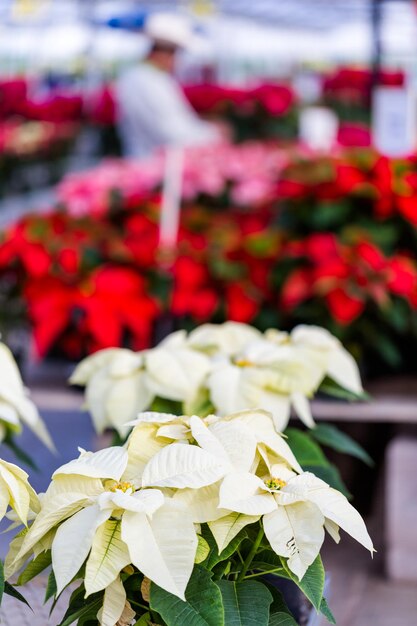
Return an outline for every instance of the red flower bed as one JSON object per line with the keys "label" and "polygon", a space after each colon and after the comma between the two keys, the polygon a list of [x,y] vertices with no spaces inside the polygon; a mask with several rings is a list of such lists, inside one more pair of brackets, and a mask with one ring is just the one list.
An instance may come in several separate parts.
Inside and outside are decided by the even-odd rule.
{"label": "red flower bed", "polygon": [[388,306],[392,295],[401,296],[412,307],[417,306],[417,267],[406,256],[396,255],[390,258],[385,257],[377,246],[363,238],[350,245],[343,244],[334,235],[326,234],[310,235],[303,240],[288,245],[288,254],[304,259],[303,266],[293,271],[289,276],[281,295],[281,303],[285,310],[290,312],[303,302],[313,298],[323,300],[334,320],[341,325],[349,325],[365,312],[368,300],[382,308]]}
{"label": "red flower bed", "polygon": [[[337,69],[326,77],[323,84],[323,88],[324,94],[342,98],[350,95],[355,100],[363,101],[368,95],[371,82],[373,80],[372,71],[368,69],[345,67]],[[405,72],[399,71],[381,70],[375,77],[377,84],[384,86],[400,87],[404,86],[405,80]]]}
{"label": "red flower bed", "polygon": [[[40,355],[59,349],[76,358],[88,352],[112,345],[150,346],[154,325],[160,311],[170,311],[180,325],[191,326],[202,322],[229,319],[252,323],[262,328],[274,326],[291,328],[297,322],[322,324],[341,337],[357,355],[362,351],[378,365],[398,366],[410,350],[414,356],[417,340],[414,319],[417,302],[416,226],[414,212],[417,159],[387,161],[369,150],[347,151],[332,157],[320,157],[293,152],[285,157],[276,148],[253,145],[226,148],[211,154],[206,150],[192,152],[185,169],[182,216],[177,249],[167,257],[157,244],[161,178],[160,161],[147,164],[138,178],[141,164],[112,162],[86,174],[73,176],[61,186],[61,202],[66,209],[23,219],[5,234],[0,251],[0,289],[25,302]],[[242,185],[253,185],[256,180],[256,204],[251,194],[242,194]],[[248,201],[235,203],[237,197]]]}
{"label": "red flower bed", "polygon": [[288,86],[284,84],[265,83],[252,88],[241,88],[210,84],[204,84],[185,86],[184,91],[192,106],[200,113],[219,113],[224,112],[227,106],[232,106],[249,112],[253,110],[256,106],[260,106],[264,112],[272,116],[280,116],[286,114],[295,104],[295,96],[293,90]]}

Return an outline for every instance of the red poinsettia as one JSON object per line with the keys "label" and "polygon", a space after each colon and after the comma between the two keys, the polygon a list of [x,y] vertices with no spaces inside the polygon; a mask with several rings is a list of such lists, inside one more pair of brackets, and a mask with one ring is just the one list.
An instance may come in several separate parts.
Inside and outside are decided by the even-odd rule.
{"label": "red poinsettia", "polygon": [[69,327],[78,329],[81,343],[86,343],[78,349],[92,351],[109,347],[122,345],[124,333],[129,333],[132,345],[136,350],[149,346],[153,323],[159,309],[154,299],[147,295],[145,279],[129,268],[113,266],[103,266],[94,272],[87,278],[76,284],[68,284],[57,278],[45,277],[27,284],[25,291],[30,316],[34,326],[34,336],[39,355],[44,356]]}
{"label": "red poinsettia", "polygon": [[20,263],[23,267],[28,276],[36,278],[48,275],[51,267],[51,258],[44,245],[33,237],[31,237],[25,220],[22,220],[9,230],[0,246],[0,269],[11,265]]}
{"label": "red poinsettia", "polygon": [[170,306],[173,313],[179,316],[190,316],[199,322],[204,322],[210,320],[217,308],[219,301],[219,296],[215,289],[212,285],[207,268],[203,263],[186,256],[180,256],[175,263],[173,269],[174,282]]}
{"label": "red poinsettia", "polygon": [[[342,325],[350,324],[364,312],[368,302],[373,302],[380,307],[388,306],[390,294],[401,296],[415,306],[417,290],[417,267],[410,259],[397,255],[391,258],[386,258],[378,247],[366,240],[361,240],[356,244],[348,246],[340,243],[332,235],[320,236],[309,237],[299,242],[296,248],[290,246],[289,252],[307,259],[307,264],[291,273],[281,294],[281,303],[285,310],[290,311],[306,300],[313,298],[322,298],[335,321]],[[323,240],[323,255],[319,256],[317,244]]]}
{"label": "red poinsettia", "polygon": [[233,284],[229,285],[226,291],[226,317],[233,321],[245,323],[251,323],[259,312],[260,308],[259,294],[253,288],[250,283],[246,284]]}

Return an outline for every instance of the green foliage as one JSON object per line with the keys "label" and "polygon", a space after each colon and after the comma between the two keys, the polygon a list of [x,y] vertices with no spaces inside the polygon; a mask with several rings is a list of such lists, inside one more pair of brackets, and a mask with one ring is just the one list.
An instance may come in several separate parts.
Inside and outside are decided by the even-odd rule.
{"label": "green foliage", "polygon": [[195,563],[197,564],[201,563],[206,560],[210,552],[210,547],[207,541],[200,535],[198,535],[198,544],[195,559]]}
{"label": "green foliage", "polygon": [[285,575],[285,570],[282,564],[280,557],[277,555],[270,549],[265,549],[258,553],[255,557],[254,561],[252,562],[252,566],[254,570],[260,570],[263,572],[267,573],[271,572],[282,573]]}
{"label": "green foliage", "polygon": [[282,564],[285,572],[282,576],[291,580],[297,585],[312,604],[317,611],[320,611],[323,595],[325,579],[325,573],[322,561],[319,555],[308,569],[301,581],[298,578],[287,566],[285,559],[281,559]]}
{"label": "green foliage", "polygon": [[152,622],[152,618],[149,612],[145,613],[144,613],[137,622],[136,621],[134,626],[150,626],[150,625]]}
{"label": "green foliage", "polygon": [[269,589],[271,593],[273,598],[273,602],[270,608],[270,617],[269,626],[298,626],[293,616],[289,610],[286,604],[282,594],[277,588],[271,585],[268,585],[268,589]]}
{"label": "green foliage", "polygon": [[71,596],[68,609],[59,625],[60,626],[69,626],[76,622],[78,626],[87,626],[90,621],[97,623],[96,616],[103,603],[103,592],[93,594],[87,598],[85,598],[85,590],[84,585],[82,585],[76,589]]}
{"label": "green foliage", "polygon": [[23,585],[25,584],[34,578],[40,573],[50,566],[52,561],[51,550],[46,551],[41,553],[34,559],[30,561],[26,567],[22,572],[19,577],[17,583],[19,585]]}
{"label": "green foliage", "polygon": [[308,431],[303,431],[296,429],[289,428],[285,432],[288,438],[288,442],[296,457],[304,470],[309,471],[313,473],[334,488],[342,492],[349,499],[351,495],[343,481],[336,466],[329,462],[318,444],[313,438],[315,429]]}
{"label": "green foliage", "polygon": [[182,403],[158,397],[156,397],[152,403],[150,410],[154,412],[163,413],[168,413],[176,415],[183,415]]}
{"label": "green foliage", "polygon": [[285,612],[279,612],[271,614],[268,626],[298,626],[297,622],[296,622],[292,616]]}
{"label": "green foliage", "polygon": [[217,564],[230,558],[236,551],[241,543],[247,536],[246,530],[244,529],[233,539],[223,551],[219,554],[216,542],[211,532],[208,527],[204,527],[202,533],[209,546],[210,550],[207,557],[203,563],[204,567],[208,570],[212,570]]}
{"label": "green foliage", "polygon": [[221,592],[223,601],[225,625],[230,626],[268,626],[270,610],[269,609],[273,599],[271,594],[266,586],[258,581],[248,580],[241,582],[237,582],[225,580],[221,580],[216,582]]}
{"label": "green foliage", "polygon": [[288,443],[289,445],[302,467],[309,465],[318,465],[327,466],[329,463],[326,458],[320,447],[312,438],[308,432],[305,432],[298,429],[288,428],[285,432],[285,434],[288,438]]}
{"label": "green foliage", "polygon": [[12,432],[8,431],[3,442],[3,444],[10,448],[10,449],[15,455],[17,459],[35,471],[39,472],[39,469],[31,458],[16,442],[14,438],[14,434]]}
{"label": "green foliage", "polygon": [[302,468],[306,471],[309,471],[315,474],[319,478],[325,482],[333,488],[341,491],[346,498],[351,499],[352,495],[347,488],[342,479],[339,471],[335,465],[328,463],[328,466],[311,465],[307,465]]}
{"label": "green foliage", "polygon": [[380,333],[378,336],[378,341],[374,345],[375,349],[386,363],[390,366],[395,369],[399,368],[402,362],[402,356],[400,352],[395,344],[386,334]]}
{"label": "green foliage", "polygon": [[22,603],[26,604],[29,608],[31,608],[29,604],[22,594],[18,591],[12,585],[6,581],[4,584],[4,593],[14,598]]}
{"label": "green foliage", "polygon": [[368,465],[372,467],[374,464],[371,458],[363,448],[356,442],[353,439],[333,425],[321,423],[310,431],[312,437],[320,443],[332,449],[352,456],[359,459]]}
{"label": "green foliage", "polygon": [[51,570],[48,579],[44,602],[48,602],[48,600],[56,595],[57,591],[57,585],[55,577],[53,570]]}
{"label": "green foliage", "polygon": [[360,393],[362,394],[357,394],[345,389],[338,384],[334,381],[327,377],[326,377],[319,387],[319,391],[327,395],[332,396],[339,399],[350,401],[368,401],[371,397],[365,392]]}
{"label": "green foliage", "polygon": [[219,587],[212,581],[210,573],[198,564],[194,569],[185,594],[186,602],[171,594],[152,583],[150,597],[150,609],[160,614],[165,622],[170,626],[222,626],[226,626],[224,618],[224,612],[221,593]]}
{"label": "green foliage", "polygon": [[322,613],[331,624],[336,624],[336,621],[334,616],[329,607],[327,602],[325,598],[323,597],[320,607],[320,613]]}
{"label": "green foliage", "polygon": [[0,561],[0,605],[1,607],[2,599],[4,594],[5,586],[5,581],[4,566],[2,561]]}

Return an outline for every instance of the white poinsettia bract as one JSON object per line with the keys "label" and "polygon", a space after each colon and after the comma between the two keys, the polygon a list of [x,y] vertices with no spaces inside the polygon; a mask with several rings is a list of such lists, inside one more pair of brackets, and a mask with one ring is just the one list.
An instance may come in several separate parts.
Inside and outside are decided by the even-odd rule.
{"label": "white poinsettia bract", "polygon": [[36,435],[50,450],[54,450],[54,445],[47,429],[36,407],[30,398],[28,391],[24,386],[18,367],[11,351],[4,343],[0,342],[0,442],[4,440],[9,433],[20,433],[22,429],[22,424],[28,426]]}
{"label": "white poinsettia bract", "polygon": [[149,410],[158,399],[171,403],[181,403],[183,413],[190,414],[212,411],[223,416],[250,408],[259,408],[272,412],[276,430],[285,431],[292,410],[309,428],[315,427],[309,403],[324,381],[328,379],[351,394],[358,396],[363,392],[359,371],[354,359],[336,338],[323,328],[304,325],[297,326],[291,333],[271,329],[263,333],[249,325],[233,322],[221,324],[204,324],[191,332],[179,331],[170,335],[155,348],[138,353],[123,349],[104,350],[85,359],[75,370],[70,382],[86,386],[86,406],[90,410],[96,430],[101,433],[105,428],[113,428],[124,438],[129,431],[129,422],[133,421],[138,413]]}

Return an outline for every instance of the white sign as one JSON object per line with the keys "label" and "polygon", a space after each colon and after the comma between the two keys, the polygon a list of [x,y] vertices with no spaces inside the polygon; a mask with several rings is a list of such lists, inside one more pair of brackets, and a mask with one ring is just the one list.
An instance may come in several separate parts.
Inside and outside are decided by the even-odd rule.
{"label": "white sign", "polygon": [[301,71],[296,74],[292,82],[292,85],[300,101],[306,104],[314,104],[321,98],[323,89],[323,79],[319,74],[312,71]]}
{"label": "white sign", "polygon": [[337,139],[338,127],[338,119],[335,113],[324,107],[308,107],[303,110],[300,115],[299,126],[299,134],[300,140],[310,148],[314,150],[319,150],[328,151],[333,147]]}
{"label": "white sign", "polygon": [[160,220],[159,242],[162,247],[174,248],[177,242],[180,220],[180,216],[182,192],[182,181],[184,162],[184,151],[183,147],[174,146],[166,148],[166,156]]}
{"label": "white sign", "polygon": [[374,91],[373,102],[372,131],[374,146],[383,154],[390,157],[401,157],[406,156],[413,152],[416,148],[417,132],[415,100],[415,93],[411,88],[379,87]]}

